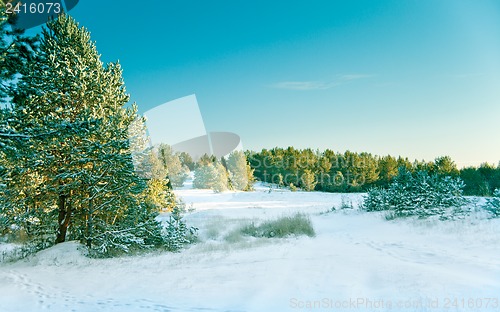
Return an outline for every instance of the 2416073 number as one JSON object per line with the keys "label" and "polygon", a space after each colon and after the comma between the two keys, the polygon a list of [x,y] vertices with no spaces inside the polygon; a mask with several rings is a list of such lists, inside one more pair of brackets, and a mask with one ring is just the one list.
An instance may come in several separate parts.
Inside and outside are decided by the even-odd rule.
{"label": "2416073 number", "polygon": [[59,14],[62,10],[61,3],[54,2],[38,3],[34,3],[28,4],[19,2],[15,4],[9,2],[6,5],[6,14],[17,14],[21,13],[28,14],[48,14],[52,13]]}
{"label": "2416073 number", "polygon": [[464,298],[446,298],[444,301],[444,308],[448,309],[452,308],[455,309],[475,309],[473,310],[482,309],[488,309],[493,308],[497,309],[500,307],[500,303],[498,298],[468,298],[470,299]]}

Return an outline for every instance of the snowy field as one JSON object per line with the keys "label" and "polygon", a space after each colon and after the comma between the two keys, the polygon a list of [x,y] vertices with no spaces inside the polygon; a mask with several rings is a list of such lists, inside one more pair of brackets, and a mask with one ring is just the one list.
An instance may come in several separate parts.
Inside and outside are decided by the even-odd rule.
{"label": "snowy field", "polygon": [[[332,206],[340,207],[342,200],[350,200],[355,207],[362,201],[361,195],[347,195],[313,192],[308,193],[273,190],[260,186],[253,192],[228,192],[216,194],[208,190],[183,189],[175,191],[193,211],[185,216],[189,224],[200,228],[200,242],[179,253],[160,253],[103,260],[84,258],[77,244],[72,242],[61,244],[17,263],[0,263],[0,311],[307,311],[500,311],[500,220],[488,220],[472,216],[464,220],[442,222],[410,219],[386,221],[381,213],[363,213],[354,208],[330,213]],[[245,224],[292,214],[299,211],[309,215],[316,231],[316,237],[276,239],[233,237],[233,230]]]}

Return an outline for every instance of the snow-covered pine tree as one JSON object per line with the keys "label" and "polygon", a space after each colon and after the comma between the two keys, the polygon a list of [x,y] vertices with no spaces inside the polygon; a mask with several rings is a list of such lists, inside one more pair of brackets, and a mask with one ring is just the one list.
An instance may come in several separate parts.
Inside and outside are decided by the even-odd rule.
{"label": "snow-covered pine tree", "polygon": [[488,211],[496,218],[500,217],[500,189],[495,189],[493,193],[493,197],[489,198],[487,198],[487,200],[486,204],[484,208]]}
{"label": "snow-covered pine tree", "polygon": [[390,209],[390,205],[388,201],[388,193],[386,189],[377,187],[373,187],[368,190],[366,196],[365,194],[362,208],[368,211],[381,211]]}
{"label": "snow-covered pine tree", "polygon": [[150,155],[151,148],[149,145],[149,138],[147,135],[146,118],[137,116],[130,125],[128,130],[129,134],[130,149],[132,156],[133,162],[136,172],[141,178],[145,178],[152,170],[150,160]]}
{"label": "snow-covered pine tree", "polygon": [[459,178],[454,178],[447,176],[430,175],[425,171],[420,171],[413,173],[401,166],[399,172],[387,189],[383,189],[373,188],[369,190],[363,205],[365,209],[369,211],[386,210],[394,210],[394,216],[400,217],[411,216],[418,216],[422,218],[436,215],[442,218],[451,217],[468,212],[463,208],[466,203],[466,201],[462,195],[464,184]]}
{"label": "snow-covered pine tree", "polygon": [[234,151],[230,153],[226,162],[229,176],[232,186],[235,190],[239,190],[243,191],[248,190],[252,188],[252,184],[254,180],[253,175],[253,171],[248,164],[246,157],[244,153],[240,151]]}
{"label": "snow-covered pine tree", "polygon": [[177,200],[169,185],[169,181],[167,177],[167,170],[158,156],[157,150],[149,147],[149,138],[146,133],[146,129],[145,118],[136,118],[129,127],[130,147],[132,154],[133,161],[136,172],[147,184],[147,188],[145,191],[145,202],[152,207],[156,207],[152,210],[161,211],[163,210],[172,211],[177,204]]}
{"label": "snow-covered pine tree", "polygon": [[[155,219],[156,214],[143,204],[145,184],[135,173],[131,155],[128,128],[137,117],[135,106],[127,110],[123,107],[129,98],[125,92],[120,65],[111,63],[105,66],[101,62],[94,43],[90,39],[90,34],[67,15],[60,15],[58,19],[49,21],[43,31],[43,37],[35,58],[24,66],[14,97],[13,117],[17,122],[14,130],[34,129],[34,134],[26,143],[18,161],[18,170],[10,172],[7,188],[13,210],[13,219],[22,218],[26,230],[31,226],[54,226],[53,233],[55,243],[65,241],[68,229],[72,238],[85,240],[88,246],[96,246],[100,251],[145,246],[146,238],[137,235],[159,235],[159,224]],[[149,241],[161,240],[159,236]],[[114,242],[120,245],[105,245]]]}
{"label": "snow-covered pine tree", "polygon": [[146,202],[155,207],[156,211],[172,211],[178,204],[176,197],[168,182],[167,171],[158,156],[157,152],[154,149],[149,152],[148,161],[150,168],[150,172],[144,177],[147,182],[146,197]]}
{"label": "snow-covered pine tree", "polygon": [[187,178],[189,173],[189,168],[181,163],[179,153],[175,153],[170,145],[164,144],[160,144],[157,148],[157,153],[160,160],[163,165],[167,171],[168,178],[172,185],[176,187],[181,187]]}
{"label": "snow-covered pine tree", "polygon": [[224,191],[228,189],[228,177],[227,172],[223,165],[217,161],[213,163],[204,164],[199,164],[195,171],[193,185],[194,188],[205,189],[211,189],[215,192],[220,192]]}

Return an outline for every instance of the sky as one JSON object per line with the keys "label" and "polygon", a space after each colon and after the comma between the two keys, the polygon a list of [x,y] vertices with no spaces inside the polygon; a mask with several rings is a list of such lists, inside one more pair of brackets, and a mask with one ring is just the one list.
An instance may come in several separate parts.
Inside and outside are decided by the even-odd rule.
{"label": "sky", "polygon": [[223,1],[192,0],[110,1],[85,0],[80,2],[70,13],[79,23],[90,31],[104,62],[121,61],[127,90],[142,112],[168,101],[195,93],[208,131],[228,131],[240,135],[244,148],[254,150],[278,146],[342,151],[368,152],[379,155],[399,155],[415,159],[431,161],[438,156],[450,155],[459,167],[487,162],[498,164],[500,156],[500,0],[397,0],[391,1],[353,0],[283,1],[241,0]]}

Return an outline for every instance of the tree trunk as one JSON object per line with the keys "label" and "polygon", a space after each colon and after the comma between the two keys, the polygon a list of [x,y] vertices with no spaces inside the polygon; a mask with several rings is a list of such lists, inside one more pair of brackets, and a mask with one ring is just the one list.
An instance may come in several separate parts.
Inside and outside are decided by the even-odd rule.
{"label": "tree trunk", "polygon": [[66,196],[64,195],[60,195],[59,198],[58,207],[59,211],[58,220],[58,230],[56,240],[55,242],[56,244],[64,242],[66,237],[67,229],[70,223],[71,217],[71,205],[66,202]]}
{"label": "tree trunk", "polygon": [[167,187],[169,190],[173,190],[173,187],[171,181],[168,177],[167,175]]}

